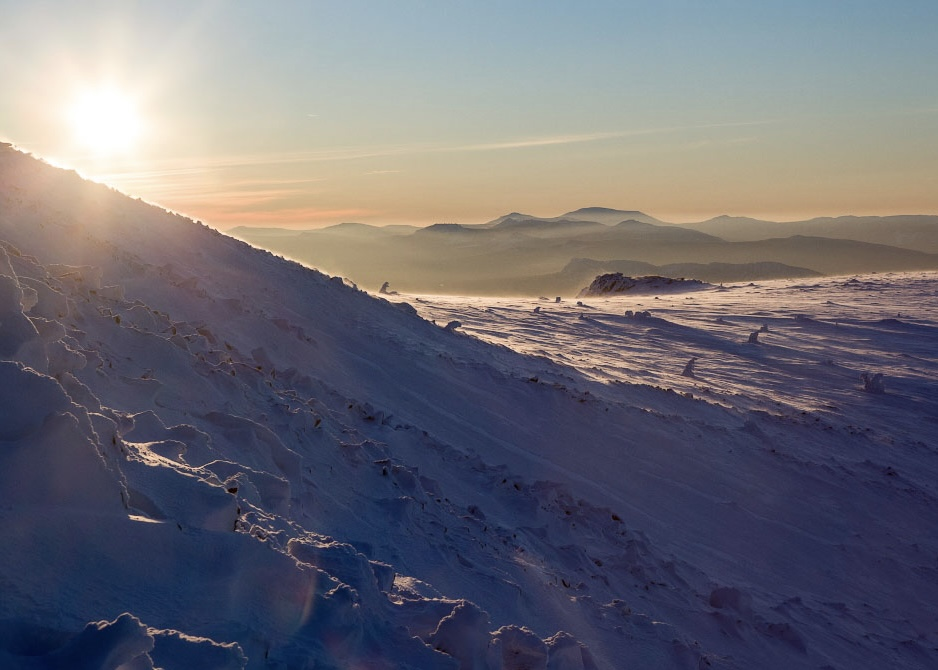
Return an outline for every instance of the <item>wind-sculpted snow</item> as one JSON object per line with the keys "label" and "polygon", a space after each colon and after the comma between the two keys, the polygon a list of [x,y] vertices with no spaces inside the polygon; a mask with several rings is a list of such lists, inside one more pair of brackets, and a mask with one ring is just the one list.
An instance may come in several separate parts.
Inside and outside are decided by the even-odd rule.
{"label": "wind-sculpted snow", "polygon": [[[934,274],[828,278],[808,285],[781,281],[710,288],[689,295],[668,292],[569,301],[406,296],[422,315],[441,325],[457,318],[463,324],[455,337],[474,337],[534,356],[523,363],[506,355],[503,365],[528,378],[530,388],[565,392],[582,404],[581,433],[589,436],[602,415],[612,411],[625,427],[621,432],[606,426],[608,440],[569,436],[570,450],[551,457],[622,500],[614,512],[645,531],[656,559],[676,572],[647,576],[649,588],[664,587],[653,599],[656,620],[675,625],[712,651],[707,661],[732,667],[876,667],[881,664],[926,667],[935,661],[935,542],[928,526],[936,521],[936,452],[938,311],[934,306],[938,277]],[[736,641],[728,646],[703,641],[705,625],[693,622],[694,602],[707,602],[712,631]],[[572,374],[562,382],[544,375],[547,359],[565,363],[600,386],[588,386]],[[639,569],[629,558],[616,563],[601,555],[603,576]],[[689,597],[677,613],[663,614],[660,608],[679,592]],[[624,596],[632,622],[640,610]]]}
{"label": "wind-sculpted snow", "polygon": [[[9,150],[0,152],[0,485],[0,518],[8,539],[0,545],[0,666],[31,668],[471,668],[476,669],[930,667],[938,660],[935,513],[935,313],[936,276],[878,276],[805,285],[735,286],[694,293],[569,303],[391,296],[391,303]],[[883,393],[866,392],[859,374],[883,374]],[[693,376],[680,374],[694,356]]]}

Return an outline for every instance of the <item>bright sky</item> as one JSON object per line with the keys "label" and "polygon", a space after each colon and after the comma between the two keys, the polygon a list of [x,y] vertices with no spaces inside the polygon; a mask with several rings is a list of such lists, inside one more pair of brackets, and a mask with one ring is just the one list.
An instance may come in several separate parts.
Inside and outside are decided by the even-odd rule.
{"label": "bright sky", "polygon": [[786,220],[825,214],[938,213],[938,2],[934,0],[583,0],[349,0],[322,2],[311,0],[168,0],[57,2],[0,0],[0,137],[58,164],[223,229],[236,225],[317,226],[346,221],[381,223],[483,222],[514,210],[548,217],[588,205],[640,210],[671,222],[701,220],[723,213]]}

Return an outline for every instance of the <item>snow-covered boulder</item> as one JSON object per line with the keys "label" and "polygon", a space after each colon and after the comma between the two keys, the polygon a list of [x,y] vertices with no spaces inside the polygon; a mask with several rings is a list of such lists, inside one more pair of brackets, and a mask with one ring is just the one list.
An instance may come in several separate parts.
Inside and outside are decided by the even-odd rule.
{"label": "snow-covered boulder", "polygon": [[655,293],[659,294],[692,291],[713,287],[711,285],[695,279],[673,278],[658,276],[647,276],[635,278],[618,273],[610,273],[597,276],[589,285],[580,291],[577,297],[606,296],[626,293],[633,294],[640,294]]}

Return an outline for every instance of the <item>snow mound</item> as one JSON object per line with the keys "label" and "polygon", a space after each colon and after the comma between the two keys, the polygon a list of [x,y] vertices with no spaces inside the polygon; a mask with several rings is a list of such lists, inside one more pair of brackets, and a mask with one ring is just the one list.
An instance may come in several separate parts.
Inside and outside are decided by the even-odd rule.
{"label": "snow mound", "polygon": [[8,622],[0,627],[0,659],[5,667],[42,670],[94,670],[126,668],[153,668],[152,664],[144,665],[140,664],[154,645],[154,640],[140,620],[130,614],[124,613],[112,621],[89,622],[79,633],[71,635],[39,630],[23,622]]}
{"label": "snow mound", "polygon": [[239,645],[219,643],[209,639],[189,636],[176,631],[150,628],[132,615],[123,612],[115,619],[90,622],[79,632],[71,633],[41,628],[23,620],[0,622],[0,666],[22,670],[151,670],[155,668],[199,668],[203,670],[244,670],[248,661]]}
{"label": "snow mound", "polygon": [[646,294],[650,293],[663,294],[700,290],[713,287],[711,285],[695,279],[672,278],[653,275],[635,278],[618,273],[610,273],[597,276],[590,285],[581,290],[577,297],[607,296],[625,293],[636,294]]}

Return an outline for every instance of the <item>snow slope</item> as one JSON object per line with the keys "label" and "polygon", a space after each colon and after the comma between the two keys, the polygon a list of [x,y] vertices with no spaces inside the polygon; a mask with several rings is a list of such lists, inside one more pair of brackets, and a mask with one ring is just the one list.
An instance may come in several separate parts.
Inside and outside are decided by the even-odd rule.
{"label": "snow slope", "polygon": [[[932,667],[938,660],[938,541],[936,537],[935,377],[938,278],[934,274],[830,280],[804,286],[776,283],[686,294],[598,300],[595,304],[394,296],[392,303],[7,149],[0,156],[0,510],[8,540],[0,545],[0,667],[47,668],[659,668]],[[860,372],[885,373],[885,394],[864,392]],[[680,374],[694,356],[693,377]]]}
{"label": "snow slope", "polygon": [[[441,323],[457,318],[461,332],[529,354],[563,362],[603,385],[595,401],[626,402],[631,436],[604,449],[588,438],[578,442],[569,467],[621,494],[630,518],[684,569],[696,569],[716,586],[707,599],[702,584],[682,573],[683,587],[711,605],[714,629],[745,647],[760,637],[778,634],[805,655],[782,660],[778,650],[764,650],[774,660],[747,658],[740,647],[716,655],[734,667],[928,667],[936,661],[936,484],[938,408],[938,302],[938,274],[835,277],[807,284],[778,281],[711,289],[690,295],[666,293],[556,303],[552,300],[422,297],[415,301],[422,315]],[[885,394],[866,393],[860,374],[885,374]],[[536,365],[520,373],[537,375]]]}

